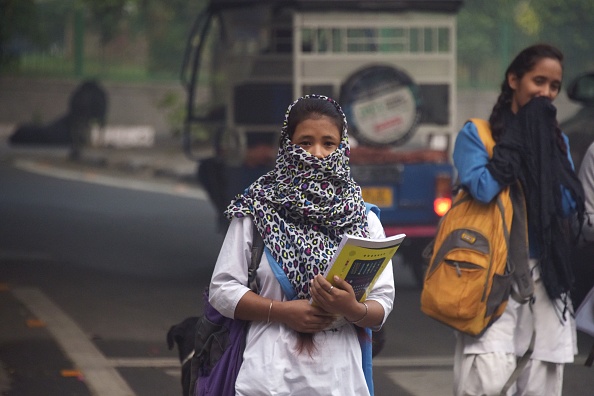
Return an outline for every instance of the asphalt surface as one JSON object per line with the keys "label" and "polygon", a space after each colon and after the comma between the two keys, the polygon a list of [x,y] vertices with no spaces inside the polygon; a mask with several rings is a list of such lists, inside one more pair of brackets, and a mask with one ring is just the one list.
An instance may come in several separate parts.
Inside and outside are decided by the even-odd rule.
{"label": "asphalt surface", "polygon": [[[68,160],[68,147],[11,147],[0,135],[0,162],[9,162],[22,169],[34,169],[38,173],[46,172],[53,175],[98,183],[115,184],[120,183],[128,188],[155,189],[207,199],[206,195],[196,180],[197,163],[185,156],[180,142],[175,139],[162,140],[153,147],[121,149],[109,148],[87,148],[79,161]],[[12,338],[4,344],[13,351],[13,360],[0,362],[0,395],[10,390],[12,394],[56,394],[88,396],[92,394],[80,373],[76,369],[55,340],[55,336],[42,322],[34,320],[37,316],[21,300],[34,298],[25,291],[9,293],[9,285],[0,283],[0,291],[3,297],[0,301],[0,310],[3,318],[17,318],[9,320],[0,320],[0,334],[13,334]],[[590,347],[590,340],[585,340],[580,347],[580,354],[573,365],[567,366],[565,382],[568,388],[573,385],[577,389],[566,389],[568,395],[588,395],[583,379],[590,376],[591,370],[583,366],[584,354]],[[25,373],[27,381],[18,381],[26,385],[27,389],[9,389],[10,379],[16,373]],[[444,394],[449,394],[451,364],[449,355],[444,364]],[[427,377],[417,378],[404,372],[392,370],[396,374],[407,377],[394,382],[403,383],[413,381],[418,388],[418,383],[428,381]],[[404,273],[400,280],[405,286],[413,284],[412,275]],[[52,356],[51,366],[36,356]],[[436,378],[432,376],[429,382],[434,383]],[[586,392],[578,392],[577,387]],[[31,344],[30,339],[38,340]],[[428,394],[427,392],[417,393],[410,394]],[[392,380],[387,385],[393,386]]]}
{"label": "asphalt surface", "polygon": [[[7,143],[5,134],[0,132],[0,162],[9,163],[18,168],[65,178],[147,190],[167,192],[207,199],[206,195],[196,181],[197,163],[184,155],[180,141],[176,139],[160,139],[153,147],[131,148],[102,148],[90,147],[84,150],[78,161],[69,160],[69,148],[65,146],[36,146],[28,145],[14,146]],[[92,394],[81,372],[74,367],[72,362],[56,340],[51,328],[32,311],[24,301],[37,300],[25,290],[11,290],[9,284],[0,281],[0,311],[4,319],[0,321],[0,334],[11,336],[3,337],[4,361],[0,363],[0,394],[52,394],[88,396]],[[44,257],[32,258],[27,256],[27,260],[36,259],[44,261]],[[13,381],[16,375],[22,377]],[[16,390],[15,383],[21,388]],[[38,358],[45,355],[45,359]]]}

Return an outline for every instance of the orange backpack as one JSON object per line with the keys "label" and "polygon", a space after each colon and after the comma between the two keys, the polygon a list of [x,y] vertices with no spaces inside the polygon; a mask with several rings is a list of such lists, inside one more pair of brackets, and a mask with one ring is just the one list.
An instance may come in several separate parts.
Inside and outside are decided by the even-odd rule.
{"label": "orange backpack", "polygon": [[[425,275],[421,298],[421,310],[428,316],[469,335],[480,336],[505,310],[510,293],[514,269],[508,257],[513,211],[510,187],[505,187],[492,202],[485,204],[473,199],[467,191],[461,188],[456,196],[451,208],[440,221],[436,236],[425,255],[431,258]],[[489,124],[486,120],[472,119],[478,130],[479,134],[491,158],[495,143],[491,135]]]}

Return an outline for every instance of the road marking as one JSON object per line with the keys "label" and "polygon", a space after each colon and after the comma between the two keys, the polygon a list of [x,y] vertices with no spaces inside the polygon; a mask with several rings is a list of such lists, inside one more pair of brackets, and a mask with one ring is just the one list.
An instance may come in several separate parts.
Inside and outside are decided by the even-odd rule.
{"label": "road marking", "polygon": [[[40,320],[46,323],[48,330],[73,363],[76,369],[83,373],[85,382],[94,396],[136,396],[133,391],[117,371],[115,367],[142,368],[162,368],[168,375],[181,376],[179,359],[173,358],[106,358],[94,345],[72,319],[57,306],[38,288],[12,288],[11,293],[22,303]],[[453,356],[430,356],[416,357],[395,357],[373,358],[373,366],[379,368],[395,368],[395,370],[387,370],[386,374],[393,382],[413,395],[443,394],[445,389],[453,390]],[[573,364],[579,366],[586,356],[578,355]],[[0,375],[0,391],[3,385]]]}
{"label": "road marking", "polygon": [[93,172],[61,169],[31,160],[16,160],[13,165],[19,169],[30,172],[68,180],[80,181],[108,186],[113,187],[144,191],[160,193],[208,201],[209,199],[205,191],[200,188],[195,187],[182,183],[160,183],[144,181],[131,178],[119,178],[100,174]]}
{"label": "road marking", "polygon": [[110,365],[114,367],[130,367],[153,368],[159,368],[163,367],[167,368],[176,367],[180,368],[181,365],[178,359],[172,358],[108,358],[107,360]]}
{"label": "road marking", "polygon": [[410,356],[412,357],[390,358],[387,357],[383,358],[373,358],[373,367],[429,367],[427,368],[436,367],[453,367],[453,356],[430,356],[424,357]]}
{"label": "road marking", "polygon": [[[417,396],[449,394],[453,392],[454,381],[453,366],[453,356],[449,357],[443,356],[430,356],[426,357],[381,358],[373,358],[373,364],[374,368],[378,367],[388,368],[384,372],[389,379],[408,393]],[[569,365],[582,365],[586,357],[582,355],[577,355],[573,363],[569,363]],[[390,368],[395,368],[395,370],[390,370]]]}
{"label": "road marking", "polygon": [[75,367],[83,373],[85,382],[94,396],[134,396],[135,394],[117,371],[88,338],[72,319],[39,290],[34,288],[14,288],[11,293],[19,300],[38,318],[47,324],[47,328],[60,346],[73,363]]}
{"label": "road marking", "polygon": [[181,378],[181,374],[182,374],[180,369],[175,369],[177,370],[171,369],[166,369],[168,370],[164,370],[165,374],[170,375],[168,376],[174,377]]}
{"label": "road marking", "polygon": [[412,395],[417,395],[421,396],[430,395],[438,395],[451,394],[453,391],[453,373],[451,369],[449,370],[404,370],[390,371],[386,374],[392,381]]}

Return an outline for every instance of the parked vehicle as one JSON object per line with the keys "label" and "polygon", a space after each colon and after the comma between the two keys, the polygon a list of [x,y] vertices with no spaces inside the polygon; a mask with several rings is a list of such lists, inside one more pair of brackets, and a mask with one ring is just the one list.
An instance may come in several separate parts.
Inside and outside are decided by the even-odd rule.
{"label": "parked vehicle", "polygon": [[[347,115],[352,146],[351,165],[353,176],[362,186],[364,199],[381,207],[381,219],[387,234],[407,233],[406,243],[399,251],[405,262],[411,264],[417,279],[423,276],[422,250],[435,234],[437,222],[450,206],[453,171],[450,151],[457,128],[454,117],[456,101],[456,15],[463,1],[346,0],[210,0],[206,9],[198,17],[189,37],[182,77],[187,93],[187,116],[184,135],[186,153],[199,162],[199,173],[220,213],[231,198],[272,166],[285,109],[294,99],[309,93],[323,94],[337,99]],[[204,159],[194,153],[193,130],[206,127],[214,137],[214,157]],[[203,89],[207,100],[198,101]]]}
{"label": "parked vehicle", "polygon": [[[580,75],[570,82],[567,89],[568,98],[579,103],[583,106],[573,115],[560,123],[560,129],[568,135],[571,153],[575,168],[578,172],[589,146],[594,142],[594,70]],[[590,265],[583,264],[590,263],[594,254],[594,243],[584,243],[575,248],[572,253],[572,259],[575,284],[571,296],[572,301],[576,310],[594,284],[594,268]]]}
{"label": "parked vehicle", "polygon": [[587,72],[577,77],[568,85],[567,92],[568,97],[573,101],[579,102],[583,107],[577,113],[560,123],[561,130],[568,135],[571,154],[576,170],[579,170],[583,158],[589,146],[594,140],[594,72]]}

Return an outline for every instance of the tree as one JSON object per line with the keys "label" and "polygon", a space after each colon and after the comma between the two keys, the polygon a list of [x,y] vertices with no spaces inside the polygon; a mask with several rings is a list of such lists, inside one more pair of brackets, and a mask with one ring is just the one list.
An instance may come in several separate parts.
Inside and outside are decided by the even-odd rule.
{"label": "tree", "polygon": [[100,33],[101,40],[101,44],[105,45],[115,37],[119,31],[120,24],[124,17],[127,9],[134,8],[138,0],[103,0],[99,1],[95,0],[79,0],[89,9],[93,21]]}
{"label": "tree", "polygon": [[149,70],[153,72],[180,70],[182,60],[190,29],[194,20],[207,2],[203,0],[188,1],[184,0],[139,0],[139,5],[149,43]]}
{"label": "tree", "polygon": [[512,57],[523,48],[536,42],[547,42],[559,47],[565,53],[565,74],[567,79],[582,71],[594,68],[594,60],[590,54],[594,53],[594,19],[594,2],[590,0],[541,0],[537,1],[523,0],[466,0],[458,15],[458,50],[459,70],[468,71],[470,85],[475,86],[482,84],[493,86],[498,85],[503,77],[504,68],[508,65]]}
{"label": "tree", "polygon": [[21,51],[27,46],[34,45],[36,41],[40,41],[42,36],[37,28],[37,11],[34,0],[0,0],[0,69],[10,63],[17,62]]}
{"label": "tree", "polygon": [[542,0],[530,3],[539,16],[542,23],[542,29],[539,35],[540,39],[557,45],[565,54],[565,72],[566,76],[572,77],[586,70],[594,68],[594,59],[592,55],[594,51],[594,3],[590,0]]}

